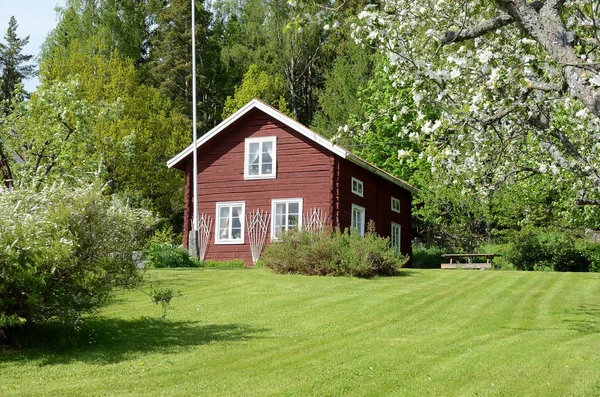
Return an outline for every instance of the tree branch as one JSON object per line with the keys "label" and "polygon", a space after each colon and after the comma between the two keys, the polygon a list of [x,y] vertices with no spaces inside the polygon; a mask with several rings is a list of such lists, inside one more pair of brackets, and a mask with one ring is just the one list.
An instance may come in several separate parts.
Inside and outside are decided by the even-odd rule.
{"label": "tree branch", "polygon": [[460,42],[472,39],[486,34],[492,31],[510,24],[514,22],[513,18],[509,15],[503,13],[497,17],[480,23],[470,28],[463,29],[458,32],[452,31],[448,31],[442,36],[441,41],[442,44],[448,44]]}
{"label": "tree branch", "polygon": [[574,204],[578,206],[591,205],[600,205],[600,200],[596,199],[579,199],[575,200]]}

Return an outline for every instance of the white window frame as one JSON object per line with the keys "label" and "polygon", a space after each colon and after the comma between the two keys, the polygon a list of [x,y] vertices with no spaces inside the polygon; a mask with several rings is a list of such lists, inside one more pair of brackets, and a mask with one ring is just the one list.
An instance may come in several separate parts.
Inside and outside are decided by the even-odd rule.
{"label": "white window frame", "polygon": [[[352,177],[351,180],[351,187],[352,193],[353,193],[361,197],[363,197],[364,193],[364,187],[363,182],[359,180],[356,178]],[[356,190],[355,187],[355,182],[356,184]]]}
{"label": "white window frame", "polygon": [[[364,207],[359,206],[355,204],[352,204],[351,215],[351,228],[355,229],[362,235],[360,236],[364,236],[365,230],[365,214],[366,212]],[[360,212],[361,214],[361,229],[357,229],[354,227],[355,223],[355,211]]]}
{"label": "white window frame", "polygon": [[[277,136],[269,136],[271,137],[247,138],[245,139],[244,162],[244,180],[269,179],[275,179],[277,172]],[[272,142],[272,173],[268,174],[262,174],[262,146],[264,142]],[[259,143],[259,175],[249,175],[249,157],[250,153],[249,148],[251,143]]]}
{"label": "white window frame", "polygon": [[[391,222],[390,245],[391,243],[392,248],[395,248],[396,254],[401,254],[401,225],[394,222]],[[394,237],[394,229],[397,228],[397,239],[395,242]]]}
{"label": "white window frame", "polygon": [[[219,245],[234,244],[244,244],[244,239],[245,235],[244,231],[245,227],[245,201],[240,201],[236,202],[216,202],[216,213],[215,232],[215,244]],[[242,207],[240,219],[241,225],[241,239],[221,239],[219,234],[220,224],[220,209],[224,207],[238,207],[240,206]],[[231,226],[230,228],[230,234],[231,232]],[[231,218],[231,211],[230,216]]]}
{"label": "white window frame", "polygon": [[[284,199],[272,199],[271,216],[271,229],[270,233],[271,237],[271,241],[277,241],[281,240],[275,235],[276,209],[276,205],[279,204],[299,203],[298,226],[298,230],[299,232],[302,228],[303,201],[303,198],[288,198]],[[289,210],[289,206],[290,205],[286,206],[286,210]],[[287,224],[286,229],[287,231]]]}
{"label": "white window frame", "polygon": [[[401,211],[400,200],[394,197],[391,197],[391,210],[397,213],[400,213]],[[395,204],[397,204],[397,209],[395,208]]]}

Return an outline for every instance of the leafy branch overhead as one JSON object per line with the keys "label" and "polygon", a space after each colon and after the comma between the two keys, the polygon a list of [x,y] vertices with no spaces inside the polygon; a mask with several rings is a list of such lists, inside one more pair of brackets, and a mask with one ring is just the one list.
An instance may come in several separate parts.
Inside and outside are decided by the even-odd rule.
{"label": "leafy branch overhead", "polygon": [[360,13],[353,34],[358,41],[373,46],[390,59],[390,78],[396,87],[411,87],[416,105],[431,105],[441,110],[438,120],[424,125],[416,139],[443,142],[445,148],[434,158],[434,164],[458,173],[475,172],[475,179],[487,186],[503,179],[513,180],[515,175],[527,176],[536,173],[552,173],[570,179],[581,200],[590,195],[597,195],[600,184],[600,164],[595,153],[599,149],[600,113],[600,78],[597,59],[598,37],[598,7],[587,1],[561,1],[555,0],[528,2],[523,0],[453,1],[422,1],[416,7],[414,2],[405,0],[389,0],[380,9],[372,5]]}

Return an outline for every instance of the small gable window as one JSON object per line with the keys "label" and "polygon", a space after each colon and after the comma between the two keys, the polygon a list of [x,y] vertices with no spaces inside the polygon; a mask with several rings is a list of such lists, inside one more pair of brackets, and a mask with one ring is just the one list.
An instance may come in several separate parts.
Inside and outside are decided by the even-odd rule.
{"label": "small gable window", "polygon": [[363,182],[353,177],[352,178],[351,182],[352,184],[352,193],[356,194],[361,197],[363,197]]}
{"label": "small gable window", "polygon": [[391,198],[391,210],[395,212],[400,213],[400,200],[396,198],[392,197]]}
{"label": "small gable window", "polygon": [[271,179],[276,177],[276,137],[263,137],[259,138],[248,138],[245,140],[244,175],[244,179]]}

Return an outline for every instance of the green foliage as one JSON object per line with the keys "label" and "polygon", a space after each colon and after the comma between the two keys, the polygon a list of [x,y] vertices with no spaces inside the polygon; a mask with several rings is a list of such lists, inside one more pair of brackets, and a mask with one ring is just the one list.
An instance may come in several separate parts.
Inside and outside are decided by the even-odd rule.
{"label": "green foliage", "polygon": [[232,260],[222,261],[205,260],[199,263],[199,266],[205,268],[247,268],[247,267],[244,261],[240,259],[230,259]]}
{"label": "green foliage", "polygon": [[147,211],[133,209],[120,199],[104,196],[100,184],[76,184],[73,188],[59,182],[36,189],[27,187],[0,190],[0,315],[11,318],[18,317],[32,323],[55,319],[71,322],[107,303],[115,286],[129,288],[141,283],[141,273],[137,270],[134,251],[141,249],[143,238],[153,219]]}
{"label": "green foliage", "polygon": [[77,95],[78,83],[72,80],[65,82],[54,82],[43,84],[32,96],[30,100],[18,104],[12,113],[2,120],[0,127],[0,151],[1,160],[8,166],[6,170],[14,184],[58,180],[63,179],[67,175],[78,178],[82,178],[98,171],[102,158],[93,139],[93,127],[103,121],[109,122],[118,118],[122,109],[119,102],[108,103],[100,100],[94,102],[82,99]]}
{"label": "green foliage", "polygon": [[333,232],[311,233],[307,232],[289,233],[282,237],[281,241],[268,245],[261,260],[265,267],[271,268],[278,273],[293,273],[309,275],[320,275],[349,276],[365,278],[395,275],[401,266],[407,262],[409,258],[397,256],[394,249],[390,247],[389,239],[379,237],[372,231],[366,233],[364,237],[355,232],[337,230]]}
{"label": "green foliage", "polygon": [[15,91],[20,91],[20,94],[24,94],[24,90],[20,84],[26,79],[33,76],[35,72],[35,66],[29,63],[32,59],[34,55],[26,55],[22,53],[23,49],[29,42],[29,36],[22,39],[18,38],[16,33],[18,26],[16,19],[11,16],[6,34],[4,38],[5,43],[0,43],[0,115],[6,115],[13,109],[13,100],[18,93]]}
{"label": "green foliage", "polygon": [[413,267],[416,268],[433,269],[437,269],[441,268],[442,259],[441,255],[447,252],[447,251],[441,248],[435,246],[427,247],[423,245],[418,246],[413,248]]}
{"label": "green foliage", "polygon": [[240,85],[236,87],[234,97],[228,96],[225,102],[222,118],[225,119],[250,101],[255,98],[259,99],[276,108],[286,114],[291,115],[286,103],[285,94],[285,90],[283,80],[278,76],[272,76],[263,71],[259,70],[258,66],[253,64],[249,68],[244,77]]}
{"label": "green foliage", "polygon": [[[192,112],[191,7],[189,0],[171,0],[162,4],[156,15],[156,27],[150,40],[151,46],[149,68],[150,79],[173,104],[178,111],[190,117]],[[195,0],[196,40],[197,104],[199,128],[206,130],[215,125],[219,121],[224,100],[227,94],[222,86],[226,81],[226,74],[221,72],[220,47],[218,36],[213,30],[211,13],[204,2]]]}
{"label": "green foliage", "polygon": [[[87,154],[87,158],[101,159],[106,169],[105,179],[112,181],[111,188],[113,192],[120,192],[134,200],[150,200],[151,208],[166,218],[172,218],[172,223],[176,224],[177,215],[183,213],[183,204],[180,198],[183,194],[183,175],[167,168],[164,163],[188,143],[189,120],[174,110],[172,102],[157,89],[138,82],[134,65],[131,60],[123,59],[118,51],[107,52],[107,48],[96,53],[89,50],[81,43],[75,40],[66,48],[56,48],[52,58],[44,59],[41,66],[43,86],[61,84],[60,81],[76,81],[69,99],[60,103],[68,109],[83,104],[108,104],[120,110],[113,118],[98,117],[83,124],[87,129],[83,138],[90,149],[83,153],[78,149],[73,151],[79,155]],[[85,160],[73,159],[73,166],[78,166]],[[78,126],[78,135],[82,133],[80,124],[68,123]],[[60,122],[54,121],[53,125],[61,126]],[[22,117],[24,123],[29,121],[27,117]],[[101,43],[97,43],[97,48],[102,48]]]}
{"label": "green foliage", "polygon": [[586,272],[592,268],[594,254],[593,244],[585,241],[578,241],[572,233],[557,233],[539,232],[531,227],[513,235],[512,244],[506,259],[519,270],[553,270],[557,271]]}
{"label": "green foliage", "polygon": [[355,44],[351,38],[346,38],[340,54],[334,60],[330,68],[326,70],[324,85],[318,96],[319,109],[314,116],[311,127],[324,136],[333,137],[338,134],[338,129],[348,123],[352,116],[360,118],[364,114],[363,105],[360,100],[360,92],[367,84],[373,73],[374,67],[372,57],[368,49]]}
{"label": "green foliage", "polygon": [[173,229],[169,224],[160,229],[157,229],[147,242],[147,246],[150,247],[155,245],[166,244],[173,244],[176,237],[175,232],[174,234]]}
{"label": "green foliage", "polygon": [[148,267],[157,268],[168,268],[191,267],[198,267],[198,262],[191,259],[188,251],[184,249],[171,244],[155,244],[150,246],[146,252],[147,264]]}
{"label": "green foliage", "polygon": [[158,288],[152,289],[148,295],[156,305],[160,304],[162,309],[162,319],[166,318],[168,309],[170,308],[170,304],[173,298],[181,296],[181,292],[174,292],[173,288],[167,287]]}

